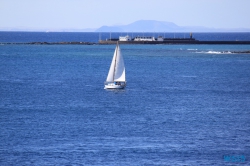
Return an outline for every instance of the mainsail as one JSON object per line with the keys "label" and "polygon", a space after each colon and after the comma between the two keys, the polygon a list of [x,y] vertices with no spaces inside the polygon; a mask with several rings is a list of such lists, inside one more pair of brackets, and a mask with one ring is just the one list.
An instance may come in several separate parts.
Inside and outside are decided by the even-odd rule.
{"label": "mainsail", "polygon": [[107,77],[106,82],[112,82],[116,81],[117,82],[124,82],[126,81],[125,76],[125,69],[124,62],[119,45],[117,44],[112,61],[110,67],[109,72]]}

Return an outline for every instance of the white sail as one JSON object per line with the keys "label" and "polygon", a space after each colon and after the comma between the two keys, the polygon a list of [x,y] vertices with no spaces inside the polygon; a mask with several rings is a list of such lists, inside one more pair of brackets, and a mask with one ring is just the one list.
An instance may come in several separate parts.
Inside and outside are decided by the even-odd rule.
{"label": "white sail", "polygon": [[126,81],[125,76],[125,69],[124,62],[121,51],[119,45],[117,45],[117,51],[116,64],[115,68],[114,81],[124,82]]}
{"label": "white sail", "polygon": [[112,61],[110,67],[108,75],[106,81],[109,82],[117,81],[118,82],[124,82],[126,81],[125,76],[125,68],[123,59],[119,45],[117,44]]}
{"label": "white sail", "polygon": [[110,67],[109,72],[107,77],[106,82],[113,82],[114,80],[115,63],[116,59],[115,61],[117,52],[117,45],[113,56],[113,57]]}

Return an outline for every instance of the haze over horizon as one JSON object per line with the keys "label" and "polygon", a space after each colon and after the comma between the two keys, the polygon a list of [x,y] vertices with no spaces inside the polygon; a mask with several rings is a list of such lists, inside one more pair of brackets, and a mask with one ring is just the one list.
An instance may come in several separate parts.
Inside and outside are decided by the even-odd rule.
{"label": "haze over horizon", "polygon": [[133,0],[119,1],[111,0],[101,1],[79,0],[25,0],[21,1],[9,0],[0,0],[0,13],[2,17],[0,19],[0,30],[10,30],[20,29],[29,31],[30,30],[49,30],[53,31],[62,30],[78,30],[93,31],[103,26],[127,25],[139,20],[153,20],[174,23],[179,26],[198,26],[210,28],[225,29],[250,29],[250,22],[248,17],[250,14],[249,8],[250,4],[249,0],[232,1],[224,0],[216,1],[218,0],[191,0],[187,1],[183,0],[169,1],[162,0],[150,1],[146,3],[142,0]]}

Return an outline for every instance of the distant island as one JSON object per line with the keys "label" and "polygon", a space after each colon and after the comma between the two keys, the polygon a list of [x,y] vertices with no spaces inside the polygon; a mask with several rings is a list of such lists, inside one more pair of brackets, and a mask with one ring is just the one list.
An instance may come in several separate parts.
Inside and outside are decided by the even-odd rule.
{"label": "distant island", "polygon": [[139,20],[127,25],[113,26],[103,26],[95,30],[95,32],[250,32],[250,29],[244,28],[230,29],[226,29],[210,28],[199,26],[179,26],[172,22],[161,21],[149,20]]}
{"label": "distant island", "polygon": [[39,29],[24,27],[0,27],[0,31],[16,31],[37,32],[250,32],[250,28],[237,28],[233,29],[221,28],[211,28],[200,26],[179,26],[172,22],[161,21],[151,20],[139,20],[132,23],[126,25],[112,26],[102,26],[98,28],[87,28],[83,29],[71,28],[64,29],[44,28],[37,28]]}

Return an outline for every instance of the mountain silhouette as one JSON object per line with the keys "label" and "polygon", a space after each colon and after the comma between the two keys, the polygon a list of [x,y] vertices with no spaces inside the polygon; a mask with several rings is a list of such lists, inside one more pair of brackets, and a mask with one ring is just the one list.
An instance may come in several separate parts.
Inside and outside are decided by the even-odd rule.
{"label": "mountain silhouette", "polygon": [[139,20],[127,25],[111,26],[103,26],[95,30],[97,31],[94,32],[249,32],[250,30],[250,29],[243,28],[231,29],[225,29],[219,28],[221,29],[215,28],[210,28],[199,26],[179,26],[172,22],[161,21],[151,20]]}

